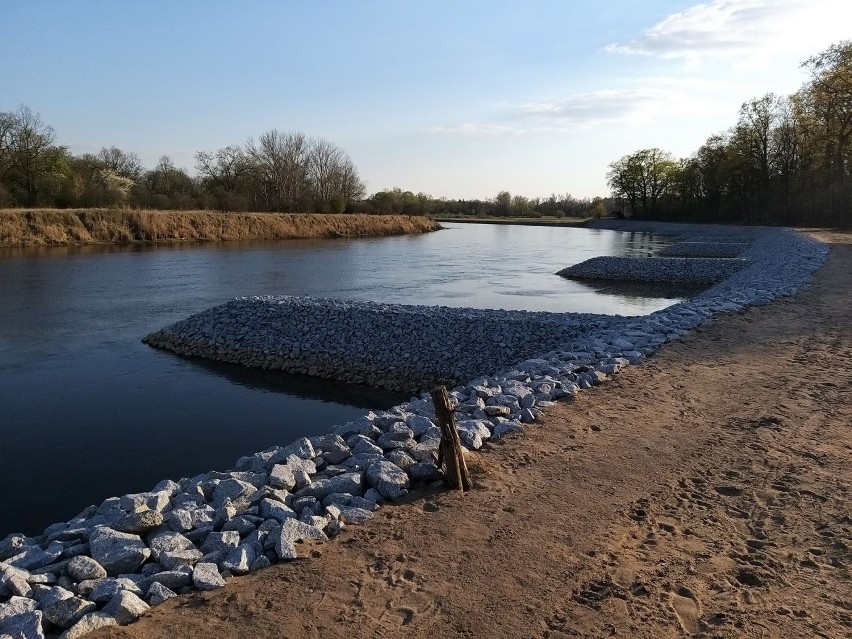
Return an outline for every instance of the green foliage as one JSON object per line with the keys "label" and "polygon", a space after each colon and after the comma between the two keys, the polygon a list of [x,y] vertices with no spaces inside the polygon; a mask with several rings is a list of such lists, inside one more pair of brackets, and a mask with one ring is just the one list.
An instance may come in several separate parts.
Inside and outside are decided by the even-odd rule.
{"label": "green foliage", "polygon": [[311,139],[298,132],[267,131],[256,142],[250,138],[245,145],[231,145],[213,152],[199,151],[196,155],[197,176],[191,176],[185,169],[177,167],[168,156],[163,156],[152,170],[144,170],[138,156],[115,147],[103,148],[96,154],[71,155],[66,148],[56,144],[53,129],[42,122],[39,116],[23,106],[14,112],[0,113],[0,206],[125,207],[164,209],[190,209],[213,208],[225,211],[306,211],[343,212],[364,196],[364,186],[351,159],[334,144],[319,138]]}
{"label": "green foliage", "polygon": [[670,155],[657,149],[645,149],[623,157],[609,166],[607,181],[615,197],[623,199],[628,212],[637,217],[753,223],[852,226],[852,42],[847,41],[834,45],[802,64],[810,72],[810,80],[793,96],[780,98],[770,93],[741,105],[736,124],[726,133],[712,135],[691,157],[675,161]]}
{"label": "green foliage", "polygon": [[597,197],[593,201],[592,206],[590,210],[590,216],[594,218],[599,219],[607,215],[607,208],[602,198]]}

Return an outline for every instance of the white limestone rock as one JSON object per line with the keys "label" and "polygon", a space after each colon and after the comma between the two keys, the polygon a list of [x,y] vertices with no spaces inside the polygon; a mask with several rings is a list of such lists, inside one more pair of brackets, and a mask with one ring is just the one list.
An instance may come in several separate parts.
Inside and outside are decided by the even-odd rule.
{"label": "white limestone rock", "polygon": [[151,607],[136,595],[130,592],[122,590],[115,594],[115,595],[104,608],[102,612],[114,618],[118,624],[123,626],[131,623],[147,611]]}
{"label": "white limestone rock", "polygon": [[296,559],[298,555],[295,544],[299,541],[306,539],[314,539],[322,541],[326,541],[327,537],[322,530],[294,519],[287,519],[282,524],[280,529],[275,536],[275,551],[279,559]]}
{"label": "white limestone rock", "polygon": [[155,561],[160,561],[161,553],[166,551],[170,552],[190,550],[196,550],[194,544],[183,535],[177,532],[164,531],[153,536],[149,541],[152,556]]}
{"label": "white limestone rock", "polygon": [[178,596],[175,592],[158,582],[154,582],[150,587],[147,594],[147,599],[150,606],[157,606],[171,598]]}
{"label": "white limestone rock", "polygon": [[407,494],[410,485],[408,475],[398,467],[389,461],[382,460],[371,465],[366,472],[366,477],[368,484],[377,490],[383,498],[393,500],[397,499]]}
{"label": "white limestone rock", "polygon": [[0,625],[6,619],[14,616],[19,615],[36,610],[37,606],[36,602],[32,599],[26,597],[12,596],[6,603],[0,603]]}
{"label": "white limestone rock", "polygon": [[214,590],[225,586],[226,584],[220,573],[215,563],[198,563],[195,567],[192,576],[194,585],[200,590],[205,591]]}
{"label": "white limestone rock", "polygon": [[98,609],[95,603],[76,597],[71,597],[56,601],[44,607],[42,612],[45,618],[52,623],[65,631],[75,624],[85,615]]}
{"label": "white limestone rock", "polygon": [[164,518],[161,512],[153,510],[143,510],[145,511],[134,512],[111,525],[111,528],[117,531],[133,534],[141,535],[157,529],[163,524]]}
{"label": "white limestone rock", "polygon": [[[142,590],[136,582],[126,577],[119,577],[99,580],[95,582],[90,582],[93,586],[89,591],[87,596],[89,600],[98,603],[108,603],[119,591],[127,591],[141,597],[143,593]],[[81,588],[80,594],[86,594],[85,589]],[[84,585],[81,582],[80,586]]]}
{"label": "white limestone rock", "polygon": [[203,554],[220,551],[226,553],[240,544],[240,536],[238,532],[234,531],[223,531],[221,532],[211,532],[201,546],[199,551]]}
{"label": "white limestone rock", "polygon": [[103,578],[107,576],[107,571],[95,560],[84,555],[80,555],[72,558],[67,565],[67,570],[68,574],[73,580],[78,582],[86,580]]}
{"label": "white limestone rock", "polygon": [[0,635],[7,635],[15,639],[44,639],[45,636],[42,627],[42,612],[38,610],[34,610],[10,616],[0,621]]}
{"label": "white limestone rock", "polygon": [[299,497],[312,496],[321,500],[330,494],[335,493],[363,494],[363,472],[348,472],[333,477],[317,480],[294,494]]}
{"label": "white limestone rock", "polygon": [[109,528],[100,527],[94,530],[89,540],[92,558],[96,561],[106,570],[108,575],[113,576],[117,574],[135,572],[151,555],[151,551],[144,543],[139,536],[115,531]]}
{"label": "white limestone rock", "polygon": [[204,553],[198,550],[192,549],[187,550],[167,551],[160,552],[159,561],[166,570],[174,570],[186,566],[192,566],[201,559]]}
{"label": "white limestone rock", "polygon": [[99,628],[119,625],[114,617],[104,612],[93,612],[86,615],[78,621],[75,625],[60,636],[60,639],[77,639]]}

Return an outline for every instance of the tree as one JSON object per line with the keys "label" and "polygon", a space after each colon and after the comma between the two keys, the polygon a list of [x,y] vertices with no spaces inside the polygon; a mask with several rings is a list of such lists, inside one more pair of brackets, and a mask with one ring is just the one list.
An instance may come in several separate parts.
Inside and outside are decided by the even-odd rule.
{"label": "tree", "polygon": [[244,208],[249,199],[240,192],[247,190],[247,184],[251,171],[251,165],[246,155],[238,145],[231,145],[212,152],[199,151],[195,154],[196,168],[208,191],[215,198],[217,208],[224,211],[233,210],[240,210]]}
{"label": "tree", "polygon": [[849,211],[849,203],[852,198],[848,184],[848,179],[852,166],[852,86],[852,41],[844,41],[829,47],[823,52],[806,60],[803,66],[810,72],[811,82],[800,92],[799,101],[804,115],[811,118],[811,133],[821,152],[819,171],[822,175],[822,185],[827,195],[826,214],[832,221],[848,223],[852,220],[852,215]]}
{"label": "tree", "polygon": [[6,122],[7,130],[4,154],[8,157],[8,166],[3,172],[11,183],[13,193],[18,190],[22,195],[21,201],[28,206],[35,206],[40,188],[45,178],[55,172],[58,162],[65,156],[66,148],[55,146],[55,134],[52,128],[44,123],[38,114],[33,113],[28,107],[21,106],[16,113],[11,114],[11,123]]}
{"label": "tree", "polygon": [[494,199],[493,202],[495,215],[502,216],[508,216],[511,214],[512,204],[512,197],[510,192],[506,191],[500,191]]}
{"label": "tree", "polygon": [[97,159],[102,163],[104,167],[120,177],[128,179],[135,183],[140,180],[143,172],[143,168],[140,160],[135,153],[123,151],[115,146],[107,148],[102,148],[97,155]]}
{"label": "tree", "polygon": [[184,169],[175,167],[173,161],[167,156],[162,156],[155,167],[143,176],[142,183],[144,190],[139,195],[139,199],[147,206],[164,209],[171,208],[183,209],[196,208],[195,196],[196,186],[193,180]]}
{"label": "tree", "polygon": [[307,171],[308,140],[302,132],[281,132],[276,129],[271,129],[260,136],[256,143],[252,138],[247,142],[245,152],[250,161],[256,181],[268,210],[285,211],[296,211],[303,205],[309,190]]}
{"label": "tree", "polygon": [[0,184],[2,184],[12,167],[12,138],[17,122],[16,114],[10,113],[0,112]]}
{"label": "tree", "polygon": [[660,200],[665,193],[676,166],[671,154],[656,148],[640,150],[624,157],[608,166],[607,181],[614,195],[626,198],[634,216],[653,216],[657,211]]}
{"label": "tree", "polygon": [[607,209],[605,204],[602,198],[596,197],[593,201],[591,207],[589,211],[591,217],[598,219],[604,217],[607,213]]}

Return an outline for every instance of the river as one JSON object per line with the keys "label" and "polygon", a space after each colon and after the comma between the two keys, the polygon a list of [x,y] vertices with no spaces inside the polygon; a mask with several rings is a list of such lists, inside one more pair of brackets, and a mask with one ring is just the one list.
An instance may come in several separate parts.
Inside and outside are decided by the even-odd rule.
{"label": "river", "polygon": [[113,495],[149,490],[157,481],[230,468],[238,457],[317,433],[374,409],[391,407],[407,396],[274,373],[184,359],[144,346],[139,340],[147,333],[233,297],[260,294],[292,294],[401,303],[492,308],[632,314],[647,314],[679,301],[679,292],[611,287],[596,289],[553,275],[557,270],[597,255],[648,255],[664,241],[645,234],[582,229],[447,223],[444,231],[420,236],[346,240],[298,240],[270,242],[0,249],[0,539],[13,530],[36,535],[44,526],[74,516],[86,506]]}

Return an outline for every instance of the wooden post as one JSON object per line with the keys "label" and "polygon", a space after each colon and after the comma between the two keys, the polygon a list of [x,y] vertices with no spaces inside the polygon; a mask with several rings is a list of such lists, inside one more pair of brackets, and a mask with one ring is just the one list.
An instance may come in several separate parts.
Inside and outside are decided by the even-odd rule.
{"label": "wooden post", "polygon": [[471,489],[471,481],[464,458],[461,444],[455,424],[453,409],[450,406],[449,397],[445,386],[441,386],[434,389],[430,393],[435,407],[438,423],[442,434],[439,451],[438,466],[446,465],[445,478],[449,488],[467,491]]}

